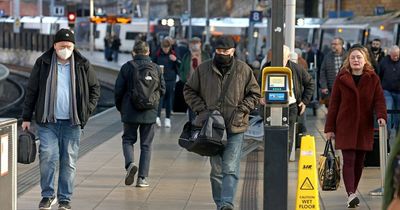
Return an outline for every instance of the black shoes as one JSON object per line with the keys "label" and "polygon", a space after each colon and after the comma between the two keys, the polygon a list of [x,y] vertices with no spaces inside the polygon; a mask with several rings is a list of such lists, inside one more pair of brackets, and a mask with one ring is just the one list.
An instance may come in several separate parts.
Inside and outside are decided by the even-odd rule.
{"label": "black shoes", "polygon": [[58,210],[71,210],[70,202],[66,201],[60,201],[59,203]]}
{"label": "black shoes", "polygon": [[130,163],[129,167],[127,169],[127,173],[125,179],[125,185],[131,185],[133,184],[135,175],[138,169],[138,168],[134,163]]}
{"label": "black shoes", "polygon": [[51,209],[51,206],[55,204],[57,201],[56,197],[54,196],[50,197],[43,197],[39,204],[39,209],[42,210],[47,210]]}

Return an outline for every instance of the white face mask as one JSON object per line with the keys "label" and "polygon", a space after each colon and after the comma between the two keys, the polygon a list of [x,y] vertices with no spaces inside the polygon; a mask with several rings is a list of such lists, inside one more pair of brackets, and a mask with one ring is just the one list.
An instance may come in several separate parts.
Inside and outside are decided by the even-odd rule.
{"label": "white face mask", "polygon": [[63,48],[63,49],[56,51],[57,54],[61,59],[66,60],[72,55],[73,52],[74,51],[67,48]]}

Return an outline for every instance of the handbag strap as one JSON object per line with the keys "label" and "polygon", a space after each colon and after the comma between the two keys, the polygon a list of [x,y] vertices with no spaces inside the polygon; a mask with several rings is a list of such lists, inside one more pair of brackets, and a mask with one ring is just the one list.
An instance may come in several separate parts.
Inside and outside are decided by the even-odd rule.
{"label": "handbag strap", "polygon": [[[222,89],[222,91],[219,98],[216,106],[215,109],[220,110],[221,106],[222,103],[226,95],[228,88],[230,84],[233,79],[232,79],[235,72],[234,70],[233,72],[233,67],[235,62],[234,60],[231,69],[226,73],[228,74],[227,77],[226,81]],[[213,62],[210,62],[210,65],[212,69],[211,63]]]}
{"label": "handbag strap", "polygon": [[330,151],[333,155],[334,157],[335,155],[335,153],[332,142],[332,139],[331,138],[327,140],[324,151],[324,156],[327,156]]}

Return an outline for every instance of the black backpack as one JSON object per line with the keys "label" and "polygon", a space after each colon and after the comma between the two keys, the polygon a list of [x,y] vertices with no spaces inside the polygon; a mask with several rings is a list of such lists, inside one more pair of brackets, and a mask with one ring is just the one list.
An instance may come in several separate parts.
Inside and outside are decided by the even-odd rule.
{"label": "black backpack", "polygon": [[35,135],[32,132],[28,131],[24,131],[19,135],[18,139],[17,152],[17,159],[18,163],[27,164],[29,164],[35,161],[36,154],[37,152]]}
{"label": "black backpack", "polygon": [[131,102],[134,108],[138,110],[147,110],[156,108],[159,104],[160,96],[159,88],[160,84],[160,74],[157,67],[154,63],[150,63],[138,64],[133,61],[129,61],[134,68],[132,74],[133,72],[133,87],[131,91]]}

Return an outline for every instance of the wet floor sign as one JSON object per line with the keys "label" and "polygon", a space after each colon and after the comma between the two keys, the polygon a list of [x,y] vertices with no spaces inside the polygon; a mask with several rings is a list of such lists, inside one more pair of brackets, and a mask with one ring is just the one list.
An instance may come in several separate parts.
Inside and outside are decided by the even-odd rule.
{"label": "wet floor sign", "polygon": [[312,210],[319,210],[318,183],[317,171],[316,162],[316,153],[314,137],[309,135],[302,137],[301,144],[300,156],[298,170],[298,182],[296,198],[296,210],[305,210],[303,209]]}

